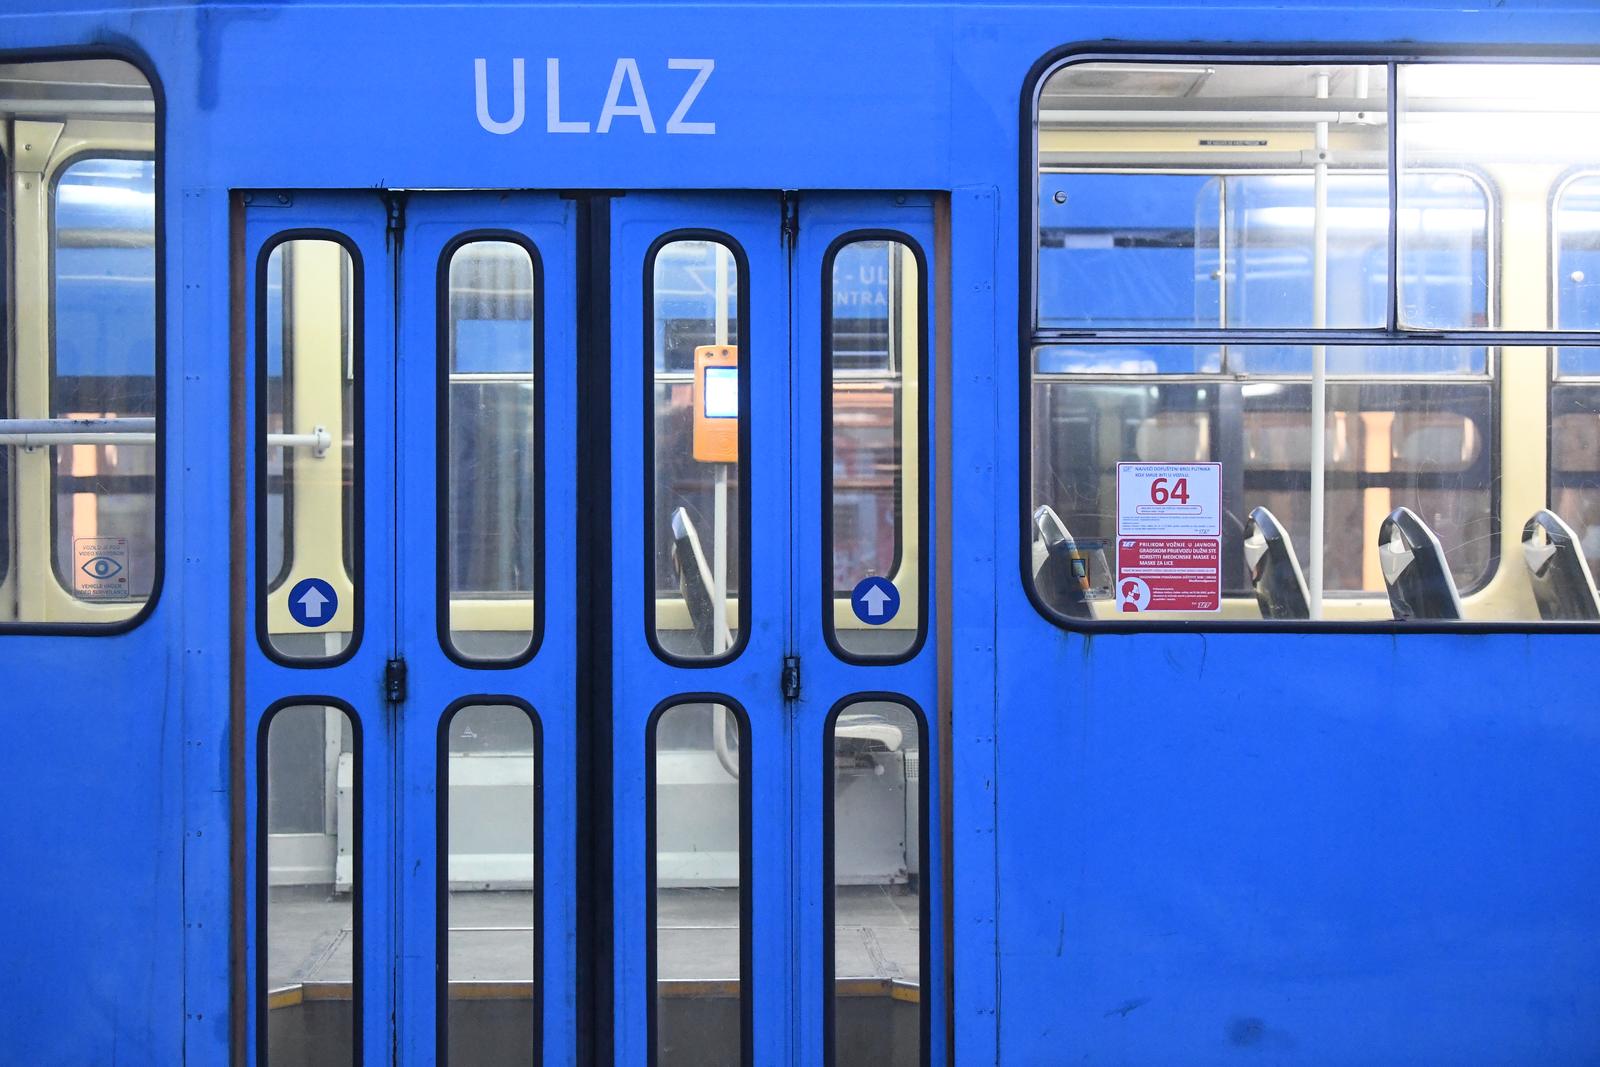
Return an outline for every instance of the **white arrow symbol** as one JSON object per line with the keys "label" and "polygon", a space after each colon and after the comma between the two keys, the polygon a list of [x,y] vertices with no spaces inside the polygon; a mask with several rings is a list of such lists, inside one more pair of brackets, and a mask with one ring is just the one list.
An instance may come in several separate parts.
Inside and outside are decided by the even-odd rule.
{"label": "white arrow symbol", "polygon": [[298,601],[304,609],[307,619],[321,619],[323,606],[328,602],[328,598],[321,593],[315,586],[310,586],[302,595]]}
{"label": "white arrow symbol", "polygon": [[867,606],[868,615],[872,617],[883,616],[886,603],[892,598],[880,585],[873,585],[863,594],[862,599]]}

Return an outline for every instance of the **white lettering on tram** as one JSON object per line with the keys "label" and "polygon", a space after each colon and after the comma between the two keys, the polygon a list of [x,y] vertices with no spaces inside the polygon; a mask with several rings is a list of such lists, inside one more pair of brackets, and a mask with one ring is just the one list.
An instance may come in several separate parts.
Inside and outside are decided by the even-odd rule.
{"label": "white lettering on tram", "polygon": [[[610,82],[595,123],[586,119],[562,118],[560,59],[546,58],[546,132],[570,134],[609,133],[616,119],[636,118],[643,133],[654,134],[658,131],[646,94],[643,75],[635,58],[620,58],[615,61]],[[525,58],[512,58],[510,118],[496,119],[493,112],[505,113],[504,96],[497,97],[492,108],[488,59],[474,59],[477,121],[484,130],[497,135],[512,134],[523,126],[526,116]],[[715,121],[689,120],[689,114],[715,69],[714,59],[670,58],[665,64],[669,71],[694,71],[694,76],[681,94],[665,126],[665,133],[673,135],[715,135]]]}

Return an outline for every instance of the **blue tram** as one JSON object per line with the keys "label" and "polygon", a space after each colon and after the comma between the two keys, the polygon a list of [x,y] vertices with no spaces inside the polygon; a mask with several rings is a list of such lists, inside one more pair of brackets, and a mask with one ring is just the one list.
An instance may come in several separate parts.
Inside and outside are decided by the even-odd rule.
{"label": "blue tram", "polygon": [[5,723],[0,1064],[543,1064],[1588,1063],[1600,1057],[1600,730],[1588,679],[1600,616],[1600,20],[1586,3],[1256,4],[775,5],[83,4],[20,0],[1,15],[0,720]]}

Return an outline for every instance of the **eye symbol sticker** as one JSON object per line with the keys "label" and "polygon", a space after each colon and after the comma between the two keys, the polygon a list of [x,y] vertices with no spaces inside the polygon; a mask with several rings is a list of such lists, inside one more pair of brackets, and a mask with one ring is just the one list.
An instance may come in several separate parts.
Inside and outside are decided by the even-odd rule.
{"label": "eye symbol sticker", "polygon": [[111,578],[121,572],[123,568],[121,563],[111,557],[103,556],[95,556],[84,563],[81,568],[83,572],[93,578],[102,580]]}

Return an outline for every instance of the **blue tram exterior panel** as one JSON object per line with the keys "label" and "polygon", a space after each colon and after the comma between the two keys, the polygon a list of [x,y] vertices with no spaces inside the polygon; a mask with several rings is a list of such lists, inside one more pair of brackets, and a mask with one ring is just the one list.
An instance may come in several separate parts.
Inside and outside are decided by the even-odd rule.
{"label": "blue tram exterior panel", "polygon": [[[1593,697],[1594,637],[1567,635],[1070,634],[1043,620],[1022,591],[1018,562],[1018,259],[1020,95],[1030,66],[1071,42],[1179,42],[1256,51],[1319,42],[1600,47],[1600,20],[1586,3],[1512,3],[1469,13],[1452,3],[1284,5],[568,6],[197,5],[100,8],[19,0],[0,18],[0,49],[109,49],[139,57],[159,81],[164,130],[165,576],[154,613],[118,636],[0,635],[0,784],[7,816],[0,824],[0,1064],[223,1064],[229,1057],[229,434],[229,188],[918,189],[949,191],[954,535],[950,637],[953,1056],[961,1064],[1284,1062],[1327,1063],[1593,1062],[1600,1050],[1600,722]],[[560,59],[560,120],[596,125],[617,58],[636,58],[658,132],[622,115],[607,133],[547,133],[546,58]],[[525,120],[514,133],[488,133],[474,115],[473,60],[486,58],[492,118],[508,121],[513,60],[525,62]],[[715,134],[668,134],[665,122],[693,74],[667,66],[678,57],[714,57],[717,67],[687,119],[715,123]]]}

